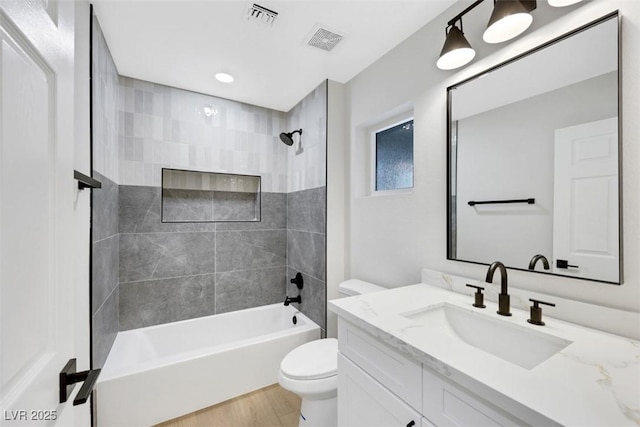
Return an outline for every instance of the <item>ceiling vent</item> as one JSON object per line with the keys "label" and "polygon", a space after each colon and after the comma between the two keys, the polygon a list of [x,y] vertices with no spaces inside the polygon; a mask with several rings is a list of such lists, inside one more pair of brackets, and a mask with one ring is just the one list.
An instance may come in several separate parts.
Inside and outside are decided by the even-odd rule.
{"label": "ceiling vent", "polygon": [[322,28],[318,28],[315,32],[311,37],[307,43],[310,47],[311,46],[322,49],[326,51],[331,51],[344,37],[326,29]]}
{"label": "ceiling vent", "polygon": [[257,4],[253,4],[249,9],[247,15],[247,19],[256,22],[268,25],[273,25],[278,13]]}

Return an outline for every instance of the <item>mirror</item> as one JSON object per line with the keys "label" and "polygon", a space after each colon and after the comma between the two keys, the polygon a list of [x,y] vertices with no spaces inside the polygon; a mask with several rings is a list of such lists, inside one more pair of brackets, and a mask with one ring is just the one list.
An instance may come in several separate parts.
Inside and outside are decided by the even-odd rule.
{"label": "mirror", "polygon": [[182,170],[162,168],[162,193],[161,204],[162,222],[199,222],[260,221],[261,206],[260,199],[260,177],[256,176]]}
{"label": "mirror", "polygon": [[508,267],[617,284],[621,284],[620,225],[618,83],[619,75],[618,16],[616,12],[475,76],[448,88],[448,259],[484,264],[499,260]]}

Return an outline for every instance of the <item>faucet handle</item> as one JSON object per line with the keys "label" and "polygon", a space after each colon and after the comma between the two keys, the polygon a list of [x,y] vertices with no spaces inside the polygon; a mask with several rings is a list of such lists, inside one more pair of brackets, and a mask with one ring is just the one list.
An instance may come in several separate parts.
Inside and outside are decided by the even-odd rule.
{"label": "faucet handle", "polygon": [[484,294],[481,292],[485,289],[484,287],[468,284],[465,285],[468,287],[477,289],[475,295],[474,293],[475,299],[473,306],[476,307],[481,308],[485,308],[484,301]]}
{"label": "faucet handle", "polygon": [[534,299],[531,298],[528,300],[534,304],[530,308],[530,317],[527,321],[532,324],[533,324],[542,326],[546,324],[542,321],[542,308],[538,304],[542,304],[555,307],[556,304]]}

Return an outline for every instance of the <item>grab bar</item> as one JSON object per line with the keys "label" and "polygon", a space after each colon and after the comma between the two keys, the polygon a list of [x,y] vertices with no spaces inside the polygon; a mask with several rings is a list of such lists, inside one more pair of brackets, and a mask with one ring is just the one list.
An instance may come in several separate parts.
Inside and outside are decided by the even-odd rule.
{"label": "grab bar", "polygon": [[503,200],[481,201],[469,201],[467,205],[471,206],[487,204],[506,204],[521,203],[534,204],[535,202],[535,198],[530,198],[526,199],[519,199]]}

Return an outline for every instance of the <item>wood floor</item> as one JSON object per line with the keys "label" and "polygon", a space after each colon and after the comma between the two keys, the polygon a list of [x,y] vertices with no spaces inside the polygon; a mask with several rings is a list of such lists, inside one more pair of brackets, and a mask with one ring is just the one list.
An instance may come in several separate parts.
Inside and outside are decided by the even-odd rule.
{"label": "wood floor", "polygon": [[298,427],[301,400],[298,396],[282,388],[277,384],[270,386],[245,395],[240,396],[210,407],[157,425],[156,427]]}

